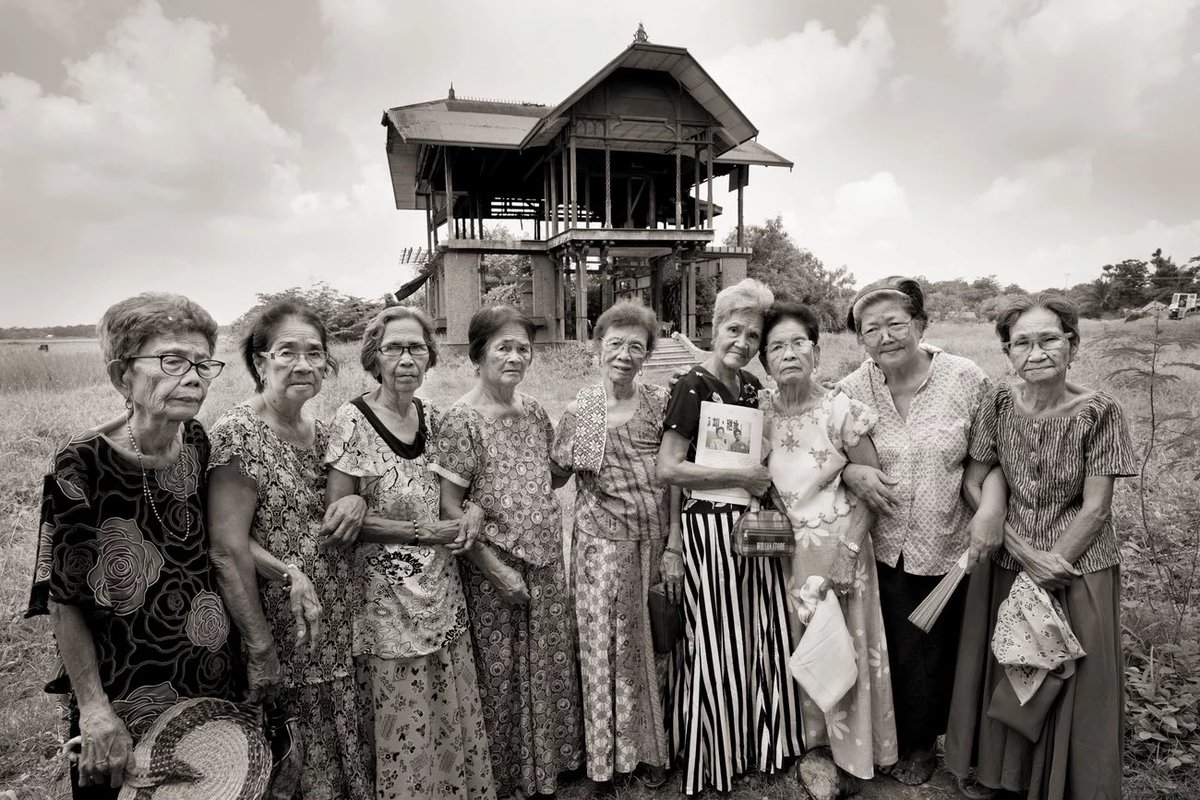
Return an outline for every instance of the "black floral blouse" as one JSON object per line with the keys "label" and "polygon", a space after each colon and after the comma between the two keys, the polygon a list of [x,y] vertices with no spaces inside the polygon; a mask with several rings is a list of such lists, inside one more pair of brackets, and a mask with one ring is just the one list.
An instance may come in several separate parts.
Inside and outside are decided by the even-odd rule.
{"label": "black floral blouse", "polygon": [[[34,576],[27,617],[47,613],[49,601],[78,608],[88,623],[94,643],[100,680],[113,708],[136,740],[165,709],[182,699],[201,696],[232,698],[239,694],[242,674],[231,635],[230,621],[216,586],[210,559],[203,503],[209,444],[204,428],[194,420],[184,423],[182,456],[175,466],[146,472],[154,501],[166,529],[147,503],[140,466],[130,461],[97,431],[87,431],[70,440],[56,455],[51,473],[44,477],[41,521]],[[69,685],[60,679],[46,688],[50,691],[69,691]],[[189,516],[192,529],[184,534]]]}

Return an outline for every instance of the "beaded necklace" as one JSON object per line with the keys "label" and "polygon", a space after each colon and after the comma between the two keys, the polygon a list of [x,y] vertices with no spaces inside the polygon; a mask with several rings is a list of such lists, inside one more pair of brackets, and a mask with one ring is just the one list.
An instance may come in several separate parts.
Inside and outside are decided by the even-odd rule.
{"label": "beaded necklace", "polygon": [[177,536],[163,520],[155,503],[144,464],[143,457],[136,442],[129,419],[127,419],[126,425],[131,444],[137,458],[141,472],[143,492],[155,518],[165,532],[177,539],[186,539],[191,532],[192,520],[188,503],[184,502],[185,520],[185,527],[182,536]]}

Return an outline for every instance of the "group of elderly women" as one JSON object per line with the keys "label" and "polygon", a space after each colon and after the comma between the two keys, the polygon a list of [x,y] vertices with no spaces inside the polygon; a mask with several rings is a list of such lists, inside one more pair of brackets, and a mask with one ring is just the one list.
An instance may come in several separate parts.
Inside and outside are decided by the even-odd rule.
{"label": "group of elderly women", "polygon": [[[996,324],[1017,381],[993,387],[976,364],[923,343],[927,320],[919,284],[896,277],[860,290],[847,319],[870,358],[831,390],[818,379],[820,327],[812,311],[746,279],[716,297],[711,352],[667,389],[638,379],[660,326],[650,309],[623,301],[604,312],[593,329],[601,379],[580,391],[556,427],[538,401],[518,389],[534,357],[534,324],[514,307],[486,306],[469,323],[469,356],[478,380],[455,404],[439,408],[415,394],[439,356],[431,322],[415,308],[386,308],[365,329],[360,363],[380,385],[343,405],[328,423],[306,408],[336,368],[323,321],[304,304],[282,300],[260,310],[241,346],[256,392],[206,430],[194,419],[223,363],[213,359],[218,327],[204,310],[180,295],[140,295],[112,306],[99,326],[108,375],[129,413],[70,438],[47,475],[30,613],[50,613],[65,672],[52,688],[68,693],[71,731],[82,743],[71,777],[75,798],[114,797],[130,764],[132,745],[159,715],[181,699],[204,696],[277,702],[298,722],[303,759],[299,793],[304,798],[482,798],[555,793],[561,775],[584,768],[601,793],[630,773],[655,788],[678,766],[685,794],[729,790],[742,773],[779,771],[813,750],[843,795],[878,769],[914,786],[929,779],[942,733],[947,765],[969,797],[1016,790],[1034,798],[1119,797],[1122,724],[1117,552],[1110,512],[1114,478],[1133,472],[1127,430],[1113,397],[1066,381],[1080,342],[1077,314],[1061,297],[1018,298]],[[998,610],[1021,574],[1052,595],[1085,653],[1033,738],[989,716],[989,702],[1008,674],[989,649]],[[794,679],[789,666],[813,602],[836,597],[852,640],[857,676],[837,702],[818,704]],[[764,464],[739,471],[697,464],[704,401],[762,409]],[[779,497],[797,544],[789,558],[742,556],[732,545],[742,505],[703,499],[713,489]],[[907,618],[965,552],[972,575],[927,634]],[[654,590],[682,607],[683,637],[669,653],[655,654],[649,598]],[[556,490],[574,476],[576,493],[568,548]],[[767,390],[747,368],[757,355],[776,387]]]}

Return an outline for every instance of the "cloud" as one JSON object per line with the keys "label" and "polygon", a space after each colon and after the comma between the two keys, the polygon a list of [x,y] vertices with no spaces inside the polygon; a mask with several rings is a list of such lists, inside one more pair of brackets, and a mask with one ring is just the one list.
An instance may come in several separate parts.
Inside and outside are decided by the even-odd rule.
{"label": "cloud", "polygon": [[834,194],[833,207],[823,220],[824,234],[833,238],[844,238],[875,230],[881,227],[908,220],[911,216],[906,192],[891,172],[874,173],[870,178],[841,185]]}
{"label": "cloud", "polygon": [[1087,198],[1093,185],[1092,156],[1087,150],[1079,150],[1053,157],[1026,162],[1019,165],[1015,175],[997,177],[977,201],[980,210],[990,213],[1018,211],[1031,212],[1054,205],[1075,204]]}
{"label": "cloud", "polygon": [[1078,283],[1098,277],[1101,266],[1130,258],[1147,258],[1159,247],[1178,264],[1186,263],[1190,258],[1200,255],[1200,218],[1189,221],[1175,224],[1165,224],[1157,220],[1148,220],[1135,229],[1120,233],[1101,236],[1085,243],[1073,243],[1036,249],[1025,258],[1021,274],[1031,276],[1028,288],[1037,289]]}

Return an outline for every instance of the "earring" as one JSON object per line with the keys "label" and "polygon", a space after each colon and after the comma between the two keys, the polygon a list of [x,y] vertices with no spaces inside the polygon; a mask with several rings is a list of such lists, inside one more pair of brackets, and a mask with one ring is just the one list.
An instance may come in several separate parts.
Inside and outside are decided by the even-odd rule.
{"label": "earring", "polygon": [[132,401],[131,396],[126,396],[124,404],[126,410],[131,412],[133,408],[133,404]]}

